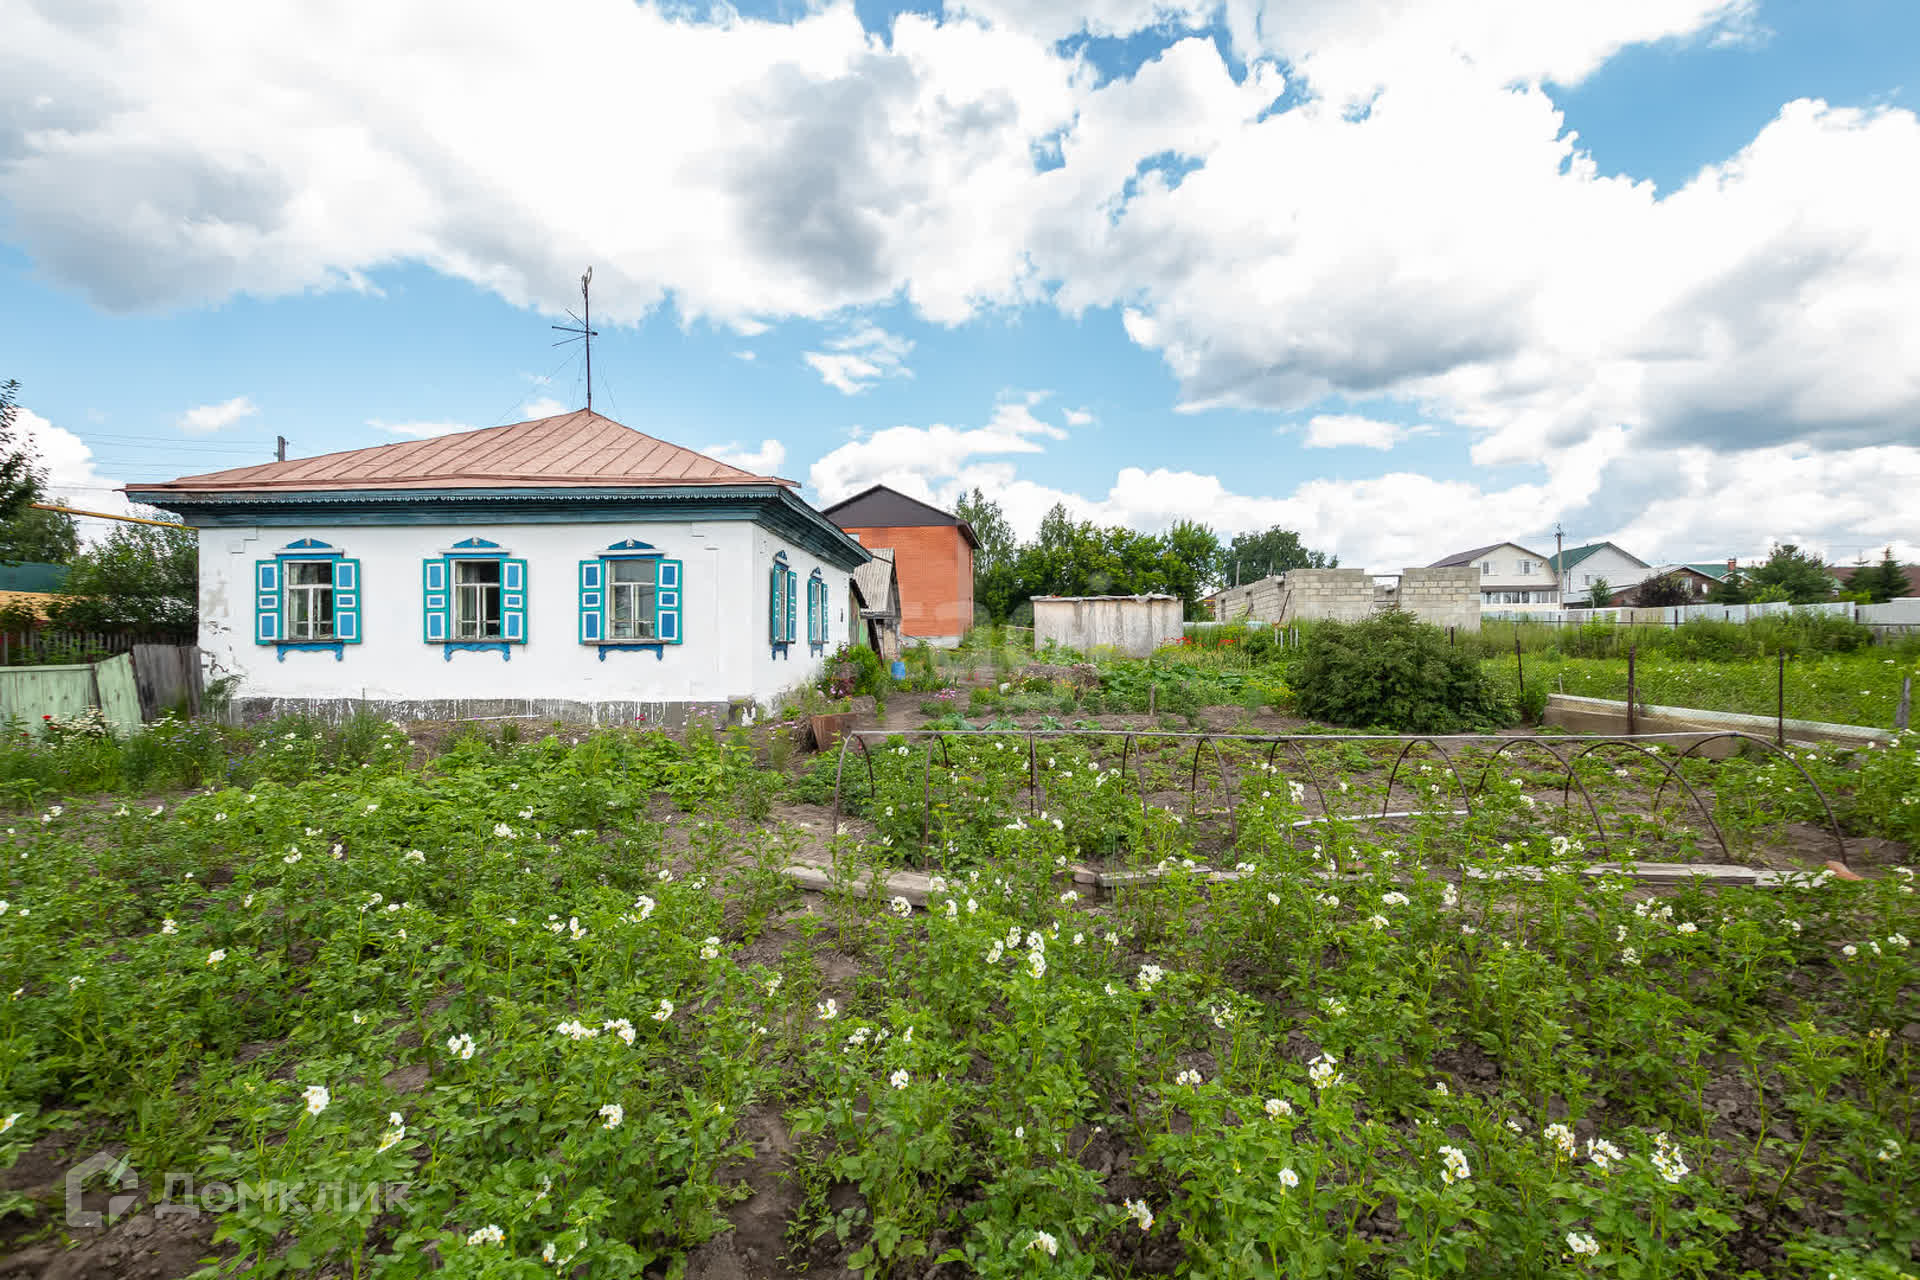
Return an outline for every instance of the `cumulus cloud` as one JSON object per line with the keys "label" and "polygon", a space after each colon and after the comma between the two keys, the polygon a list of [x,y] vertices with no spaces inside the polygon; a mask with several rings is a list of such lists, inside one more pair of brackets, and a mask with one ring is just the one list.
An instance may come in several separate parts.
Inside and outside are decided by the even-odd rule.
{"label": "cumulus cloud", "polygon": [[856,394],[882,379],[894,377],[911,377],[911,370],[903,363],[915,345],[911,340],[891,334],[877,326],[869,325],[826,343],[827,352],[810,351],[803,353],[803,360],[830,386],[846,395]]}
{"label": "cumulus cloud", "polygon": [[787,449],[781,441],[769,438],[762,441],[758,449],[746,449],[733,442],[710,446],[700,451],[709,456],[757,475],[769,476],[776,475],[786,459]]}
{"label": "cumulus cloud", "polygon": [[1000,504],[1020,537],[1032,537],[1047,510],[1060,503],[1077,519],[1158,531],[1185,519],[1208,525],[1224,536],[1279,525],[1297,530],[1310,545],[1335,551],[1345,564],[1391,573],[1482,542],[1535,538],[1562,520],[1584,540],[1612,539],[1652,562],[1751,556],[1777,537],[1819,549],[1893,546],[1901,556],[1920,556],[1920,543],[1902,506],[1885,498],[1920,486],[1920,447],[1894,445],[1838,455],[1797,447],[1752,451],[1730,461],[1702,447],[1645,457],[1632,451],[1627,429],[1611,428],[1548,458],[1538,478],[1497,487],[1401,471],[1355,480],[1312,478],[1283,493],[1247,492],[1215,475],[1174,467],[1120,466],[1103,492],[1081,492],[1035,482],[1020,475],[1020,464],[1066,434],[1032,418],[1023,405],[1002,405],[986,429],[895,426],[829,452],[809,472],[822,505],[879,482],[947,508],[976,486]]}
{"label": "cumulus cloud", "polygon": [[193,407],[180,415],[178,422],[180,429],[190,434],[209,434],[229,427],[240,421],[258,414],[259,410],[249,397],[242,395],[223,402]]}
{"label": "cumulus cloud", "polygon": [[[1496,524],[1583,502],[1586,483],[1537,462],[1593,450],[1621,493],[1635,455],[1696,459],[1721,474],[1787,458],[1844,511],[1869,482],[1851,460],[1909,446],[1920,397],[1920,123],[1910,110],[1790,102],[1743,147],[1672,191],[1601,169],[1566,125],[1549,88],[1578,83],[1628,45],[1756,39],[1752,0],[1098,0],[1070,11],[1034,0],[957,0],[947,21],[908,12],[878,37],[843,0],[783,23],[616,0],[579,0],[533,12],[508,0],[345,1],[333,7],[98,2],[11,6],[0,64],[0,190],[10,230],[41,272],[113,309],[158,308],[330,288],[369,288],[372,273],[413,262],[548,311],[571,305],[580,263],[595,262],[601,314],[618,324],[662,304],[747,337],[791,316],[855,327],[803,358],[844,395],[907,373],[908,337],[861,325],[861,308],[890,302],[944,326],[1002,307],[1108,308],[1178,378],[1183,404],[1311,414],[1336,395],[1355,418],[1388,401],[1467,429],[1476,463],[1536,466],[1538,484],[1467,495],[1418,477],[1380,476],[1351,493],[1371,520],[1411,518],[1367,502],[1434,500]],[[909,492],[970,477],[1021,485],[1012,461],[1050,437],[992,425],[887,428],[821,459],[815,485],[894,475]],[[1171,43],[1128,73],[1103,77],[1074,47],[1079,35],[1124,36],[1153,28]],[[1336,533],[1342,520],[1306,486],[1279,497],[1210,493],[1228,511],[1308,510]],[[1151,517],[1125,471],[1083,510]],[[622,131],[620,164],[581,119],[673,123]],[[1208,498],[1207,478],[1145,469],[1146,482]],[[1231,62],[1209,37],[1178,38],[1219,21],[1231,36]],[[555,98],[498,89],[543,82],[573,86]],[[1632,530],[1660,496],[1643,489],[1645,508],[1608,515]]]}
{"label": "cumulus cloud", "polygon": [[1089,425],[1095,420],[1095,416],[1091,411],[1084,409],[1067,408],[1062,411],[1064,419],[1070,427]]}
{"label": "cumulus cloud", "polygon": [[81,437],[21,405],[14,423],[21,440],[29,445],[46,471],[47,502],[115,513],[137,514],[145,509],[133,507],[117,489],[125,482],[101,474],[91,448]]}
{"label": "cumulus cloud", "polygon": [[517,414],[520,421],[528,421],[557,416],[576,411],[575,407],[552,397],[543,396],[528,400],[519,407]]}
{"label": "cumulus cloud", "polygon": [[1042,453],[1045,441],[1066,439],[1067,431],[1037,419],[1024,401],[999,404],[986,426],[969,428],[939,424],[925,428],[904,425],[863,433],[811,464],[809,484],[820,505],[830,505],[879,482],[924,500],[931,500],[937,492],[952,493],[963,478],[969,483],[1012,478],[1012,468],[1003,461],[1007,455]]}
{"label": "cumulus cloud", "polygon": [[368,419],[366,424],[383,433],[405,439],[425,439],[475,430],[471,424],[453,421],[411,421],[389,422],[378,419]]}
{"label": "cumulus cloud", "polygon": [[1424,433],[1426,428],[1378,420],[1352,414],[1319,414],[1309,420],[1303,445],[1308,448],[1361,447],[1386,451],[1411,435]]}

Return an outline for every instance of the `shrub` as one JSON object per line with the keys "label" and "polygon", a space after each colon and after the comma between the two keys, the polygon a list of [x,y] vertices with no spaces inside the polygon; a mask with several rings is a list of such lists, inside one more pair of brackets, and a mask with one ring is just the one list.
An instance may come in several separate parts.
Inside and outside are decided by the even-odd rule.
{"label": "shrub", "polygon": [[1378,727],[1422,733],[1449,732],[1512,721],[1513,710],[1465,651],[1451,648],[1442,628],[1418,621],[1411,614],[1393,611],[1357,623],[1326,623],[1312,629],[1290,674],[1298,711],[1304,715],[1348,727]]}

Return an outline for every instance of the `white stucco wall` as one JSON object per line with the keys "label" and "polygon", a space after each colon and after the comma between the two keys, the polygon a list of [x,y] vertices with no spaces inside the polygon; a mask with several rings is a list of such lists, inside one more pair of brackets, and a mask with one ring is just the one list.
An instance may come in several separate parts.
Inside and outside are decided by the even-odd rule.
{"label": "white stucco wall", "polygon": [[1179,639],[1183,633],[1181,601],[1174,596],[1146,596],[1080,597],[1033,597],[1035,646],[1045,646],[1049,641],[1084,654],[1108,647],[1130,657],[1149,657],[1160,645]]}
{"label": "white stucco wall", "polygon": [[[348,699],[397,716],[446,714],[446,702],[473,706],[519,700],[532,704],[525,714],[626,720],[639,708],[653,707],[668,721],[690,704],[720,709],[743,697],[763,704],[819,675],[826,657],[848,637],[849,575],[750,521],[657,523],[625,521],[604,523],[204,528],[199,531],[201,642],[215,676],[237,674],[236,701],[319,705]],[[300,538],[318,539],[361,563],[363,642],[344,646],[344,660],[322,650],[290,651],[281,659],[275,645],[254,643],[254,565]],[[510,661],[495,652],[453,651],[423,641],[422,561],[471,536],[497,542],[505,555],[527,561],[527,641],[511,646]],[[579,642],[577,572],[579,562],[624,539],[637,538],[684,562],[682,644],[607,653]],[[799,577],[797,639],[782,658],[773,658],[767,618],[768,570],[778,549]],[[818,656],[806,645],[805,582],[816,567],[829,584],[829,644]]]}

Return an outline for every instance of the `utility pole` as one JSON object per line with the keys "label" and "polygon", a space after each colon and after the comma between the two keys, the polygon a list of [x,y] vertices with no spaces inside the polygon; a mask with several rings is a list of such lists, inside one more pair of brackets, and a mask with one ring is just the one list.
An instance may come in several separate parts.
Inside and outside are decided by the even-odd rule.
{"label": "utility pole", "polygon": [[1556,553],[1554,563],[1555,587],[1558,599],[1558,604],[1561,609],[1566,608],[1566,596],[1564,578],[1563,529],[1557,521],[1556,526]]}
{"label": "utility pole", "polygon": [[283,436],[276,436],[276,462],[283,462],[287,460],[287,450],[288,440]]}

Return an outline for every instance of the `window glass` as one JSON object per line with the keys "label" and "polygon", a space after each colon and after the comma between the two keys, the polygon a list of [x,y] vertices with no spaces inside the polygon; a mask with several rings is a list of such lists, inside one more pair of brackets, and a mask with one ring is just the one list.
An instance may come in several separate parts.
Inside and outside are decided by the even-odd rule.
{"label": "window glass", "polygon": [[654,639],[657,633],[657,562],[650,559],[623,559],[609,562],[609,582],[611,598],[610,639]]}
{"label": "window glass", "polygon": [[500,638],[502,634],[501,595],[501,561],[488,559],[462,559],[454,561],[454,636],[459,639],[477,639]]}
{"label": "window glass", "polygon": [[285,587],[286,637],[291,640],[330,640],[334,634],[332,563],[328,561],[292,561],[284,563]]}

